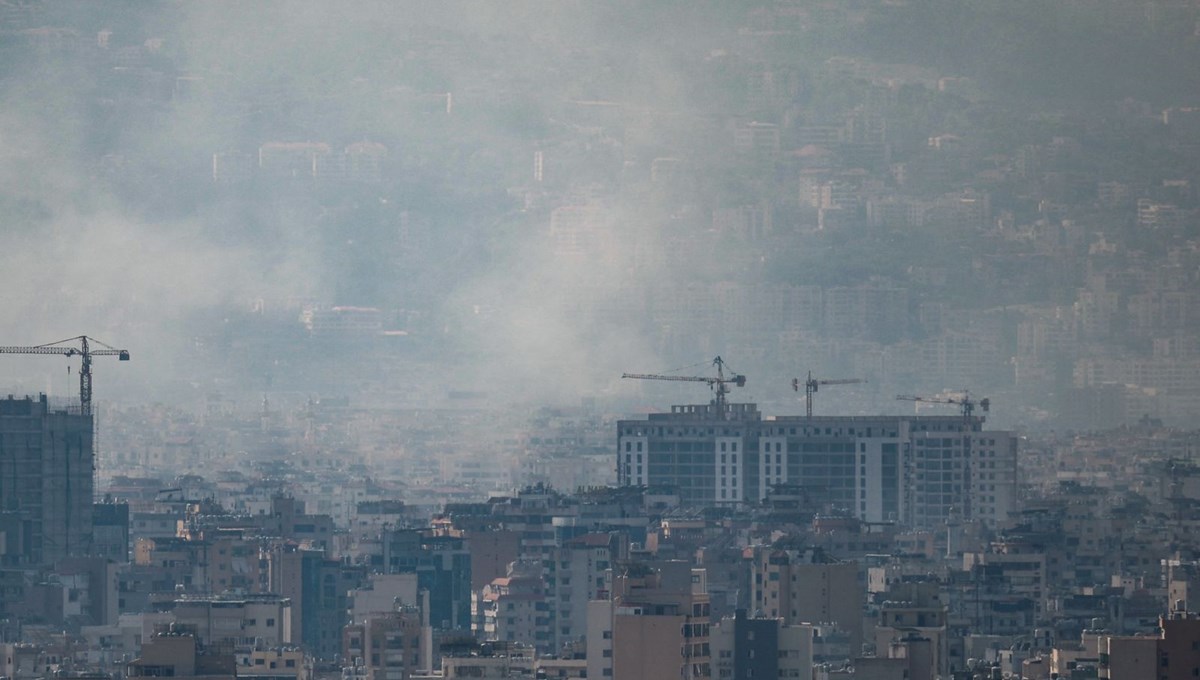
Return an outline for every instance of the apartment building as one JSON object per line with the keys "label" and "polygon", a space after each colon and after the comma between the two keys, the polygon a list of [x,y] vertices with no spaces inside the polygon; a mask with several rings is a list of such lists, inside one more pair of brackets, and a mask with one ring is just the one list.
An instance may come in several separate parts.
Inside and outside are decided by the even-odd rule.
{"label": "apartment building", "polygon": [[588,608],[588,677],[605,678],[712,678],[711,649],[709,635],[710,612],[704,570],[691,568],[688,562],[668,561],[653,564],[630,563],[613,575],[611,599],[591,601]]}
{"label": "apartment building", "polygon": [[734,615],[713,623],[710,629],[713,678],[813,678],[813,627],[801,624],[787,625],[780,618],[748,617],[745,610],[737,610]]}
{"label": "apartment building", "polygon": [[756,548],[754,555],[751,600],[754,610],[767,617],[780,619],[784,625],[801,624],[833,624],[849,636],[851,649],[859,649],[862,643],[863,619],[861,604],[864,598],[864,589],[860,581],[858,563],[836,561],[819,550],[801,550],[781,546]]}

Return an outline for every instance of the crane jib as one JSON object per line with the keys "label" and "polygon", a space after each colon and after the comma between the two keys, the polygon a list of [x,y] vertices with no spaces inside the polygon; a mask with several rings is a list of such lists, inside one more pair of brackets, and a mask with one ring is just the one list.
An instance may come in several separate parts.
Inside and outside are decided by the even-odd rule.
{"label": "crane jib", "polygon": [[[130,361],[130,354],[128,350],[115,348],[87,336],[78,336],[69,339],[37,346],[0,346],[0,353],[10,354],[57,355],[70,357],[78,355],[82,357],[82,365],[79,372],[80,384],[80,410],[82,415],[91,415],[92,387],[91,360],[93,356],[117,356],[119,361]],[[103,349],[90,349],[93,343],[101,346]],[[78,346],[64,344],[78,341]]]}

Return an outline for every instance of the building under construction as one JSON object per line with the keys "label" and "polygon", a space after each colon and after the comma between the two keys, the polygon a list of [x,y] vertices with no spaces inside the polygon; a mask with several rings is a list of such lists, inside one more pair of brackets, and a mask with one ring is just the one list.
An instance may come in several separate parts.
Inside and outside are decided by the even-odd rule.
{"label": "building under construction", "polygon": [[1006,520],[1015,507],[1017,438],[1012,432],[983,430],[984,418],[973,414],[924,416],[801,416],[763,417],[754,403],[715,403],[672,407],[669,413],[650,414],[646,420],[623,420],[618,423],[618,478],[621,485],[670,486],[678,490],[682,502],[696,506],[758,503],[774,488],[800,489],[815,507],[850,515],[869,522],[896,522],[913,527],[933,527],[948,521],[977,520],[989,523]]}
{"label": "building under construction", "polygon": [[85,555],[90,553],[93,521],[93,467],[94,461],[92,415],[82,415],[79,409],[56,408],[42,395],[37,399],[29,397],[0,399],[0,566],[47,565],[69,556]]}

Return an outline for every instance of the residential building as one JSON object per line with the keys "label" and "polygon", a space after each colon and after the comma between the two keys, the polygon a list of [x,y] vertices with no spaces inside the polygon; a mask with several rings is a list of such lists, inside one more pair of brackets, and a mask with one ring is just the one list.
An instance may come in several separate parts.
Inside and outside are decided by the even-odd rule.
{"label": "residential building", "polygon": [[739,680],[745,678],[812,678],[813,628],[800,624],[787,625],[779,618],[748,617],[745,610],[738,609],[734,615],[713,623],[710,630],[713,678]]}
{"label": "residential building", "polygon": [[480,634],[484,640],[532,643],[546,648],[551,637],[548,599],[545,593],[543,582],[532,568],[520,569],[517,562],[509,576],[497,578],[482,590],[479,597]]}
{"label": "residential building", "polygon": [[170,677],[178,679],[201,678],[208,680],[232,680],[237,677],[235,659],[231,653],[218,647],[205,646],[194,633],[181,627],[170,627],[157,633],[143,643],[141,655],[129,664],[126,670],[126,676],[132,678]]}
{"label": "residential building", "polygon": [[469,631],[471,626],[471,558],[464,539],[456,536],[434,535],[431,531],[400,529],[383,532],[381,539],[382,543],[377,565],[387,574],[417,573],[418,588],[429,593],[429,620],[434,629],[444,630]]}
{"label": "residential building", "polygon": [[431,640],[418,607],[401,606],[390,612],[369,615],[360,622],[353,623],[344,629],[342,641],[342,656],[345,664],[356,669],[359,676],[369,680],[406,680],[418,671],[429,669],[431,661]]}
{"label": "residential building", "polygon": [[611,600],[589,602],[588,643],[588,677],[639,678],[712,678],[709,632],[710,615],[703,570],[691,568],[688,562],[670,561],[653,564],[630,563],[614,574]]}
{"label": "residential building", "polygon": [[822,551],[779,546],[755,548],[751,601],[754,611],[770,618],[779,618],[784,625],[801,624],[833,624],[849,636],[851,649],[857,652],[861,647],[863,632],[862,604],[865,596],[857,563],[836,561]]}
{"label": "residential building", "polygon": [[259,594],[234,597],[188,597],[175,600],[171,609],[176,624],[192,632],[201,645],[224,648],[245,653],[255,647],[275,648],[293,644],[292,600],[273,594]]}
{"label": "residential building", "polygon": [[951,664],[947,623],[947,607],[942,598],[940,584],[931,580],[919,581],[910,580],[892,584],[884,595],[885,599],[880,609],[879,623],[875,630],[875,646],[877,654],[891,658],[904,658],[916,663],[916,667],[928,669],[929,673],[920,673],[912,677],[948,676],[951,671],[960,670]]}
{"label": "residential building", "polygon": [[323,551],[301,548],[291,544],[279,544],[272,547],[267,553],[270,592],[280,594],[291,602],[290,614],[292,635],[313,656],[319,659],[331,659],[340,653],[342,632],[350,606],[349,593],[361,585],[365,577],[365,568],[328,559]]}

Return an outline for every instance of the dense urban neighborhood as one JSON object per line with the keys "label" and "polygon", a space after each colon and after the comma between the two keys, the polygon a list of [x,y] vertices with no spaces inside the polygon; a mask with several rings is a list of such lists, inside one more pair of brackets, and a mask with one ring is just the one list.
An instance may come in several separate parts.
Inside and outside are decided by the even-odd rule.
{"label": "dense urban neighborhood", "polygon": [[1200,677],[1200,7],[1196,0],[489,0],[217,3],[122,0],[0,0],[0,679],[407,680],[454,678],[921,680],[1170,680]]}

